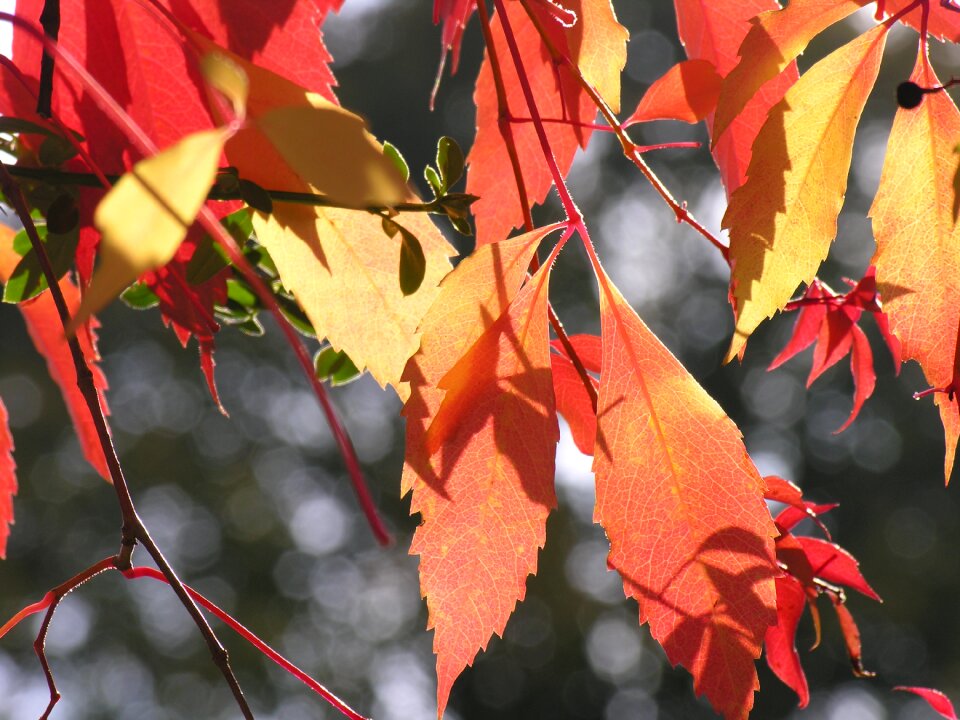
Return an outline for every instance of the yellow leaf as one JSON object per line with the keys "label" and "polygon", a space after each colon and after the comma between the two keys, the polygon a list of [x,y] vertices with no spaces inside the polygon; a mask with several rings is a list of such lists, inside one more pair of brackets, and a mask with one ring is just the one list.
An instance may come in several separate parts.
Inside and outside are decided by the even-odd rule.
{"label": "yellow leaf", "polygon": [[97,207],[93,221],[101,233],[100,262],[71,326],[70,333],[90,315],[106,305],[142,273],[164,265],[172,259],[204,202],[214,180],[227,135],[223,128],[193,133],[157,155],[140,161],[118,181]]}
{"label": "yellow leaf", "polygon": [[736,319],[735,334],[726,360],[741,354],[748,337],[761,322],[783,308],[801,283],[810,283],[836,234],[837,217],[843,203],[855,132],[867,98],[875,83],[888,28],[879,25],[825,57],[802,76],[773,109],[756,139],[746,181],[733,195],[722,225],[730,230],[731,293]]}
{"label": "yellow leaf", "polygon": [[391,239],[384,233],[379,215],[349,210],[276,205],[273,215],[254,214],[253,225],[258,239],[270,252],[286,288],[292,292],[319,334],[327,337],[334,349],[346,352],[360,370],[367,369],[382,386],[389,384],[396,388],[402,399],[407,396],[406,384],[401,386],[400,377],[407,360],[419,346],[418,325],[436,296],[438,283],[450,269],[449,258],[453,251],[426,214],[404,213],[394,219],[420,240],[426,260],[425,277],[416,292],[404,296],[398,277],[401,248],[400,238]]}
{"label": "yellow leaf", "polygon": [[201,70],[208,83],[230,100],[235,115],[242,118],[245,113],[246,104],[249,92],[249,82],[243,70],[227,56],[216,52],[212,52],[204,55],[201,60]]}
{"label": "yellow leaf", "polygon": [[630,34],[618,21],[610,0],[583,0],[580,6],[580,17],[570,34],[570,42],[572,53],[585,80],[595,88],[615,113],[620,111],[621,74],[627,59],[626,44]]}
{"label": "yellow leaf", "polygon": [[360,208],[373,205],[393,205],[405,199],[407,191],[404,181],[396,167],[383,153],[383,149],[366,130],[363,119],[310,92],[307,96],[310,105],[276,108],[259,117],[256,122],[298,175],[318,192],[340,205]]}
{"label": "yellow leaf", "polygon": [[[944,388],[953,380],[957,333],[960,322],[960,228],[953,216],[953,187],[956,159],[953,148],[960,133],[960,112],[947,92],[927,93],[917,109],[898,109],[892,127],[878,191],[870,211],[878,249],[873,259],[884,310],[892,330],[901,342],[903,358],[918,360],[930,386]],[[956,403],[939,394],[936,398],[946,433],[945,477],[950,479],[960,428]],[[910,79],[923,87],[938,87],[941,83],[928,63],[921,56]]]}

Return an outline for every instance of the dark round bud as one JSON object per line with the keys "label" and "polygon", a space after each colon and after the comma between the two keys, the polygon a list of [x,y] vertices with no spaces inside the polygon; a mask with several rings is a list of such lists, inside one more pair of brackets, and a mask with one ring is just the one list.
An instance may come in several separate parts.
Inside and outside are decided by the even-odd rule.
{"label": "dark round bud", "polygon": [[913,109],[921,104],[925,90],[912,81],[906,81],[899,84],[896,91],[898,105],[902,108],[907,109]]}

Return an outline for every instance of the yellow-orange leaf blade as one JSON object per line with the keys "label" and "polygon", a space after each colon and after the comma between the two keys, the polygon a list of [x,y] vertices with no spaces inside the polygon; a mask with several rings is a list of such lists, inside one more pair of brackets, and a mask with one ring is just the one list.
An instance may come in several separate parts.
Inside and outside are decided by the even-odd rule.
{"label": "yellow-orange leaf blade", "polygon": [[[947,92],[926,94],[920,106],[912,110],[900,109],[896,114],[890,137],[879,188],[870,212],[877,244],[875,259],[877,280],[890,326],[902,344],[903,357],[918,360],[930,385],[943,388],[953,380],[955,351],[960,317],[960,229],[953,215],[953,187],[956,158],[953,150],[960,135],[960,112]],[[956,403],[940,395],[937,399],[947,436],[945,477],[950,478],[960,425]],[[932,68],[920,57],[910,79],[925,88],[941,85]]]}
{"label": "yellow-orange leaf blade", "polygon": [[[381,385],[392,384],[403,398],[407,394],[399,379],[406,362],[418,346],[417,327],[435,298],[439,281],[450,270],[449,257],[456,254],[430,219],[421,213],[402,214],[393,219],[418,238],[426,260],[425,276],[417,291],[405,296],[399,281],[400,238],[391,238],[384,232],[380,216],[361,211],[314,207],[278,202],[269,216],[255,212],[253,223],[258,240],[271,252],[285,287],[292,292],[320,336],[325,336],[336,350],[344,350],[360,370],[367,369]],[[313,114],[322,100],[302,87],[267,70],[228,54],[250,79],[247,111],[250,122],[230,139],[225,149],[229,163],[237,168],[240,176],[267,188],[311,193],[309,182],[323,183],[308,172],[319,171],[314,165],[304,169],[288,161],[264,130],[282,134],[282,128],[273,126],[277,112]],[[363,132],[358,120],[347,119],[351,132],[363,133],[360,143],[383,159],[382,147]],[[324,172],[341,170],[346,176],[356,171],[345,157],[335,157],[337,164]],[[209,51],[228,52],[195,34],[192,38]],[[316,158],[316,151],[303,148],[305,158]]]}
{"label": "yellow-orange leaf blade", "polygon": [[632,116],[623,123],[625,127],[635,123],[666,119],[672,119],[692,123],[698,122],[708,116],[715,108],[722,80],[712,63],[706,60],[695,59],[681,62],[675,65],[653,83],[644,95]]}
{"label": "yellow-orange leaf blade", "polygon": [[571,31],[571,50],[582,75],[587,82],[594,87],[615,113],[620,109],[621,74],[627,60],[627,41],[630,33],[618,21],[610,0],[583,0],[580,6],[579,28],[575,26]]}
{"label": "yellow-orange leaf blade", "polygon": [[192,134],[157,155],[140,161],[118,181],[97,207],[93,220],[101,233],[100,262],[72,324],[73,328],[113,299],[142,273],[164,265],[172,259],[205,200],[215,177],[226,138],[225,130],[217,129]]}
{"label": "yellow-orange leaf blade", "polygon": [[649,622],[653,636],[662,644],[671,663],[683,665],[693,675],[696,693],[705,694],[713,706],[727,718],[746,718],[758,685],[755,664],[767,628],[776,622],[774,538],[776,532],[763,499],[764,483],[746,453],[738,428],[649,330],[599,267],[603,353],[594,466],[597,484],[596,519],[603,525],[611,544],[609,563],[622,574],[626,594],[639,602],[641,622]]}
{"label": "yellow-orange leaf blade", "polygon": [[736,329],[727,360],[741,353],[750,334],[764,320],[783,308],[801,283],[810,283],[836,234],[837,217],[843,203],[856,128],[868,96],[876,80],[888,28],[879,25],[825,57],[804,74],[773,109],[756,140],[746,183],[733,194],[722,224],[730,230],[731,293],[736,319]]}
{"label": "yellow-orange leaf blade", "polygon": [[739,50],[740,61],[724,79],[714,118],[714,143],[762,86],[783,71],[793,60],[799,56],[814,37],[825,29],[859,9],[863,3],[851,0],[794,0],[784,9],[764,12],[755,19]]}
{"label": "yellow-orange leaf blade", "polygon": [[[462,543],[443,542],[444,534],[459,532],[447,525],[449,518],[469,518],[471,512],[479,512],[473,493],[487,486],[492,493],[518,488],[512,465],[498,458],[496,427],[491,422],[473,437],[452,438],[454,444],[431,457],[423,440],[447,393],[437,385],[480,338],[485,336],[498,318],[509,317],[508,306],[516,320],[522,302],[512,305],[538,244],[552,228],[543,228],[521,236],[480,247],[442,282],[439,296],[423,321],[421,348],[410,360],[402,378],[410,384],[411,393],[403,412],[407,422],[406,456],[401,489],[404,495],[412,489],[411,512],[421,514],[422,523],[410,552],[421,554],[421,587],[430,608],[430,625],[437,628],[434,645],[438,658],[438,706],[442,711],[454,680],[494,632],[501,632],[517,599],[521,597],[526,575],[535,569],[536,550],[542,543],[540,522],[552,503],[552,488],[547,503],[533,502],[523,494],[511,499],[503,518],[513,518],[522,510],[531,523],[517,525],[519,535],[503,533],[502,528],[485,539],[470,530]],[[506,568],[514,574],[504,586],[483,588],[497,594],[478,609],[468,607],[462,616],[456,608],[469,590],[457,584],[460,571],[455,569],[457,562],[490,562],[491,553],[507,552],[504,548],[524,548],[522,562],[512,560]],[[543,323],[546,288],[523,302],[537,307],[526,315],[534,323]],[[553,459],[553,447],[540,447],[535,443],[529,451],[537,454],[533,468]],[[541,357],[540,339],[529,334],[538,368],[549,362],[548,354]],[[535,386],[544,415],[554,396],[539,386],[539,379]],[[524,405],[515,391],[505,402],[519,410]],[[492,482],[490,473],[496,470],[510,482]],[[537,485],[546,482],[538,470],[528,477]],[[516,452],[515,438],[504,437],[501,441]],[[540,414],[533,427],[547,427]],[[500,373],[491,366],[484,377]],[[447,576],[439,570],[453,568]]]}

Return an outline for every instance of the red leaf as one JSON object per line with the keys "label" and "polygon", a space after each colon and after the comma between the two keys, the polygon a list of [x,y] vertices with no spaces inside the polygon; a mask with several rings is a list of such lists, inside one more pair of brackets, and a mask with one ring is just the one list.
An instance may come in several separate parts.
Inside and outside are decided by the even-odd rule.
{"label": "red leaf", "polygon": [[[779,8],[779,4],[774,0],[674,0],[680,37],[685,47],[688,58],[706,60],[712,63],[721,76],[725,76],[737,64],[739,47],[751,25],[750,20],[761,12]],[[786,70],[761,88],[714,146],[713,154],[729,197],[744,181],[750,160],[753,143],[771,108],[781,99],[788,88],[797,80],[798,73],[794,62]],[[707,125],[712,129],[712,117]]]}
{"label": "red leaf", "polygon": [[[960,43],[960,15],[957,11],[957,4],[952,2],[952,7],[946,7],[943,0],[929,0],[929,12],[928,31],[930,35],[956,43]],[[910,5],[910,0],[884,0],[886,15],[892,15]],[[906,16],[905,23],[919,31],[921,23],[921,9],[917,8]]]}
{"label": "red leaf", "polygon": [[675,65],[651,85],[642,98],[635,112],[622,125],[626,127],[635,123],[669,119],[692,123],[701,121],[715,109],[722,80],[711,61],[700,59],[683,61]]}
{"label": "red leaf", "polygon": [[921,687],[901,686],[893,687],[894,690],[914,693],[924,699],[930,706],[934,710],[949,720],[957,720],[957,716],[952,703],[946,695],[940,691],[935,689]]}
{"label": "red leaf", "polygon": [[854,399],[851,414],[841,427],[834,432],[839,433],[845,430],[854,421],[867,398],[869,398],[875,388],[876,382],[876,374],[874,369],[872,353],[869,342],[863,331],[858,325],[854,324],[851,328],[853,343],[851,357],[851,370],[855,386]]}
{"label": "red leaf", "polygon": [[[578,334],[567,337],[587,371],[599,374],[602,366],[602,342],[599,336],[584,334]],[[560,353],[565,354],[564,346],[558,338],[551,342],[552,347]]]}
{"label": "red leaf", "polygon": [[819,593],[814,581],[816,574],[799,538],[781,528],[781,536],[777,539],[775,544],[777,560],[786,568],[786,572],[800,583],[810,599],[815,600]]}
{"label": "red leaf", "polygon": [[828,582],[852,588],[878,602],[882,602],[881,598],[865,580],[859,569],[859,565],[853,556],[842,548],[832,543],[810,537],[800,537],[798,539],[816,576]]}
{"label": "red leaf", "polygon": [[860,631],[852,615],[846,606],[836,595],[830,595],[832,599],[854,674],[858,677],[872,677],[876,674],[866,670],[863,665],[861,639]]}
{"label": "red leaf", "polygon": [[597,488],[596,515],[612,543],[608,564],[621,572],[625,593],[639,602],[641,622],[649,622],[653,637],[662,644],[671,663],[683,665],[693,675],[695,690],[728,718],[746,718],[758,685],[755,666],[767,628],[776,622],[775,566],[772,538],[776,533],[762,498],[764,484],[746,453],[737,427],[642,322],[597,264],[600,287],[603,357],[594,466]]}
{"label": "red leaf", "polygon": [[[767,370],[773,370],[794,357],[816,341],[822,324],[828,312],[827,306],[823,303],[816,303],[801,306],[790,341],[771,363]],[[820,283],[815,280],[809,287],[804,296],[804,300],[815,300],[823,298],[825,294]]]}
{"label": "red leaf", "polygon": [[[593,455],[596,433],[596,416],[591,400],[584,386],[583,381],[572,362],[564,354],[552,353],[550,357],[557,411],[564,416],[570,428],[574,443],[581,452],[588,455]],[[597,389],[598,383],[591,377],[590,381]]]}
{"label": "red leaf", "polygon": [[803,520],[809,518],[813,519],[820,524],[822,529],[826,529],[817,519],[817,517],[839,506],[835,503],[827,504],[815,504],[811,502],[805,501],[801,507],[789,507],[784,509],[775,519],[777,526],[789,531]]}
{"label": "red leaf", "polygon": [[766,661],[770,668],[785,684],[796,692],[799,698],[799,707],[805,708],[809,701],[809,689],[796,648],[796,633],[806,602],[806,595],[801,584],[790,575],[776,578],[777,606],[777,624],[768,628],[764,641]]}
{"label": "red leaf", "polygon": [[10,532],[10,526],[14,524],[13,499],[17,492],[16,467],[13,456],[14,445],[12,435],[9,429],[7,412],[1,398],[0,400],[0,559],[5,559],[7,542]]}
{"label": "red leaf", "polygon": [[[476,8],[475,0],[434,0],[433,15],[433,21],[436,25],[442,20],[443,24],[441,44],[444,55],[449,51],[452,57],[451,73],[455,73],[458,67],[461,41],[464,30],[472,14]],[[443,59],[437,78],[442,71]]]}
{"label": "red leaf", "polygon": [[850,351],[853,340],[851,335],[854,321],[847,313],[834,311],[827,313],[826,322],[822,323],[815,350],[813,363],[807,381],[808,388],[828,369],[845,357]]}
{"label": "red leaf", "polygon": [[802,491],[797,485],[778,476],[771,475],[763,478],[766,487],[763,498],[800,508],[803,507]]}
{"label": "red leaf", "polygon": [[[511,161],[499,122],[500,113],[488,49],[485,54],[478,78],[474,98],[477,108],[477,134],[468,158],[469,169],[466,192],[481,197],[471,207],[476,219],[478,245],[502,240],[523,222],[524,210],[519,199]],[[544,50],[539,34],[520,3],[510,2],[505,5],[531,87],[535,90],[538,110],[545,120],[565,119],[575,123],[592,123],[596,116],[596,108],[565,65],[558,66]],[[554,182],[545,161],[532,122],[512,122],[504,124],[504,131],[510,133],[518,151],[520,166],[529,204],[543,202]],[[495,14],[491,24],[495,50],[504,84],[508,113],[515,119],[529,119],[530,115],[499,19]],[[546,122],[545,129],[550,145],[561,171],[566,175],[578,147],[585,147],[590,135],[590,129],[561,122]],[[551,17],[542,17],[542,23],[559,50],[570,55],[566,31]],[[579,0],[571,0],[566,7],[581,17]]]}

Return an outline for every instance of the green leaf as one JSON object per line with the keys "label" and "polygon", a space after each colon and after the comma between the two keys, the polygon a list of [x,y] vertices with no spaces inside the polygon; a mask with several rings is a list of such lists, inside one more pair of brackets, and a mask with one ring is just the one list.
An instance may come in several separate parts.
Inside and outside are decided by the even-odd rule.
{"label": "green leaf", "polygon": [[189,285],[196,286],[210,280],[230,264],[224,252],[216,242],[208,235],[204,235],[198,244],[186,268],[186,278]]}
{"label": "green leaf", "polygon": [[259,337],[264,335],[264,329],[258,318],[255,315],[236,325],[237,329],[247,335],[255,337]]}
{"label": "green leaf", "polygon": [[401,289],[404,295],[411,295],[419,289],[424,279],[426,268],[426,261],[422,247],[418,239],[411,233],[401,226],[397,225],[402,237],[399,267],[399,279]]}
{"label": "green leaf", "polygon": [[392,144],[388,142],[384,142],[383,149],[385,155],[397,168],[405,182],[409,182],[410,172],[409,167],[405,159],[397,148]]}
{"label": "green leaf", "polygon": [[[38,256],[31,247],[24,255],[13,271],[4,289],[3,301],[9,303],[17,303],[34,298],[49,287],[42,270]],[[78,240],[78,230],[76,226],[71,232],[64,234],[49,233],[42,225],[38,230],[55,275],[58,280],[64,276],[73,264]]]}
{"label": "green leaf", "polygon": [[282,293],[279,293],[274,296],[281,311],[288,321],[302,334],[312,338],[316,338],[316,332],[308,318],[301,308],[292,297]]}
{"label": "green leaf", "polygon": [[438,197],[444,195],[446,190],[440,177],[435,169],[428,165],[424,170],[424,177],[430,185],[434,193]]}
{"label": "green leaf", "polygon": [[463,175],[465,164],[464,156],[460,147],[454,139],[448,136],[444,136],[439,139],[436,160],[445,190],[454,185]]}
{"label": "green leaf", "polygon": [[469,222],[465,219],[456,217],[448,216],[448,218],[456,231],[465,236],[470,237],[473,235],[473,231]]}
{"label": "green leaf", "polygon": [[[25,230],[21,229],[14,238],[12,245],[14,251],[22,257],[31,250],[32,246],[30,239]],[[46,229],[43,225],[39,225],[36,227],[41,238],[45,237]]]}
{"label": "green leaf", "polygon": [[314,359],[317,378],[322,381],[327,381],[334,386],[343,385],[352,381],[359,377],[361,373],[352,361],[344,352],[335,350],[329,345],[320,349]]}
{"label": "green leaf", "polygon": [[243,281],[237,278],[230,278],[226,280],[228,295],[228,299],[241,307],[251,309],[258,309],[260,305],[259,300],[253,290]]}
{"label": "green leaf", "polygon": [[145,310],[159,305],[159,299],[156,295],[145,283],[137,282],[130,286],[120,295],[120,299],[131,308],[139,310]]}

